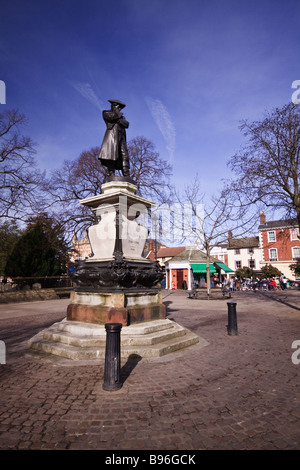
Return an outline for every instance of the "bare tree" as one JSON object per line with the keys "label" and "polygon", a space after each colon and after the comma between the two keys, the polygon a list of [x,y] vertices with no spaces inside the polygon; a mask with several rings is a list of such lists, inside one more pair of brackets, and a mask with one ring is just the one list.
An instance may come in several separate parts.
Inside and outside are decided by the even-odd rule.
{"label": "bare tree", "polygon": [[43,179],[43,174],[36,167],[36,163],[34,157],[35,152],[32,140],[28,137],[23,135],[22,131],[26,121],[26,117],[17,110],[7,110],[0,114],[0,218],[7,218],[24,220],[29,215],[33,215],[39,204],[39,199],[38,195]]}
{"label": "bare tree", "polygon": [[[91,225],[97,223],[96,215],[88,208],[80,204],[78,200],[101,194],[101,185],[105,182],[108,175],[106,167],[102,166],[98,159],[100,148],[95,147],[83,152],[76,160],[64,162],[62,168],[53,172],[47,183],[47,189],[49,204],[46,211],[55,213],[64,223],[69,235],[75,232],[81,234]],[[143,137],[137,137],[128,143],[128,149],[131,167],[130,175],[137,185],[137,192],[144,197],[151,197],[162,202],[170,198],[171,187],[169,183],[169,179],[171,172],[171,167],[159,157],[152,143]]]}
{"label": "bare tree", "polygon": [[170,183],[170,179],[172,172],[172,166],[166,161],[160,158],[159,154],[155,149],[154,144],[142,136],[131,139],[128,145],[128,149],[131,165],[131,175],[137,186],[137,192],[145,198],[152,198],[157,202],[161,204],[170,202],[172,198],[172,189]]}
{"label": "bare tree", "polygon": [[277,210],[284,209],[289,217],[296,216],[300,225],[300,194],[299,190],[300,178],[300,107],[291,103],[279,108],[277,108],[266,114],[263,120],[250,123],[244,120],[240,127],[248,141],[229,161],[228,165],[238,177],[230,183],[237,196],[244,205],[263,203],[266,207]]}
{"label": "bare tree", "polygon": [[70,238],[73,232],[81,233],[90,225],[96,223],[95,214],[90,211],[87,207],[80,205],[79,201],[84,198],[100,194],[102,181],[104,182],[106,174],[106,169],[102,166],[98,160],[99,150],[97,146],[88,151],[84,151],[76,160],[70,161],[65,161],[60,169],[54,170],[47,182],[45,189],[48,195],[48,213],[55,213],[57,218],[64,224],[67,238]]}
{"label": "bare tree", "polygon": [[[243,237],[250,233],[257,224],[259,215],[256,211],[251,212],[246,208],[237,204],[233,193],[227,188],[221,189],[215,194],[210,197],[206,197],[201,191],[201,186],[199,182],[198,176],[196,176],[193,182],[185,188],[183,195],[176,194],[178,202],[181,207],[181,215],[188,212],[192,217],[185,218],[183,231],[184,239],[197,245],[206,255],[207,294],[209,299],[211,294],[210,277],[211,252],[213,248],[228,241],[228,234],[230,230],[234,237]],[[175,219],[181,223],[181,217]]]}

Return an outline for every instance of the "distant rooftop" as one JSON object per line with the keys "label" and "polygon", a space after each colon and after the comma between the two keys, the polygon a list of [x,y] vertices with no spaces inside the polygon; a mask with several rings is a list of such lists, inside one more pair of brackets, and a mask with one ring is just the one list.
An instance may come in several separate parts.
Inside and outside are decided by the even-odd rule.
{"label": "distant rooftop", "polygon": [[[200,250],[187,248],[186,249],[177,255],[172,258],[172,261],[184,261],[199,262],[206,263],[206,253]],[[211,263],[215,262],[219,262],[221,261],[216,258],[211,256],[210,261]]]}
{"label": "distant rooftop", "polygon": [[228,249],[251,248],[259,247],[259,238],[260,237],[257,236],[253,237],[247,237],[238,239],[230,238],[229,237],[228,244]]}
{"label": "distant rooftop", "polygon": [[160,258],[173,257],[186,250],[186,248],[184,247],[162,247],[158,250],[157,254],[157,258]]}
{"label": "distant rooftop", "polygon": [[274,229],[279,228],[277,229],[283,228],[294,227],[298,227],[299,225],[297,219],[285,219],[287,220],[282,220],[272,221],[266,222],[259,225],[259,230],[263,230]]}

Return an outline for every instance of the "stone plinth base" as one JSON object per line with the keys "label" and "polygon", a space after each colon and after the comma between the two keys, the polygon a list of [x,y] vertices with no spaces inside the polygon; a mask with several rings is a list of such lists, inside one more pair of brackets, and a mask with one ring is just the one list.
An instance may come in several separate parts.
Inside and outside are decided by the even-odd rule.
{"label": "stone plinth base", "polygon": [[[63,320],[40,332],[27,342],[27,347],[34,353],[52,356],[58,356],[69,360],[82,361],[96,361],[105,359],[106,343],[106,333],[104,325],[98,325],[80,322],[72,322]],[[208,345],[208,342],[194,333],[171,320],[165,319],[130,325],[122,328],[121,333],[121,358],[127,360],[133,357],[148,358],[158,358],[171,353],[182,351],[189,347],[197,345],[201,347]]]}
{"label": "stone plinth base", "polygon": [[107,293],[109,292],[75,292],[71,292],[71,302],[67,309],[67,321],[76,321],[103,325],[106,323],[121,323],[124,327],[139,322],[146,322],[154,320],[165,319],[165,307],[162,301],[161,291],[125,292]]}

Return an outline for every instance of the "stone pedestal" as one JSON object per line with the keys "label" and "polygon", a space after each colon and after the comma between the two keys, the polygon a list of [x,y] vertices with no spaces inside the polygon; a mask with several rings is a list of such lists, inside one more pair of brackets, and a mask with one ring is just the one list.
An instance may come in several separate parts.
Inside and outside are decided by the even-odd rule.
{"label": "stone pedestal", "polygon": [[92,251],[92,257],[78,263],[74,277],[77,285],[71,297],[67,310],[67,318],[40,332],[28,341],[28,348],[33,352],[50,355],[77,361],[89,361],[106,360],[106,324],[122,324],[121,339],[121,356],[124,361],[132,357],[149,358],[156,358],[179,351],[197,344],[202,347],[208,344],[205,340],[173,321],[166,319],[165,306],[162,302],[160,284],[163,274],[159,264],[143,258],[142,254],[148,231],[136,215],[148,210],[152,203],[135,195],[136,187],[128,181],[106,183],[103,187],[101,195],[86,199],[80,202],[94,210],[100,218],[100,222],[88,230]]}
{"label": "stone pedestal", "polygon": [[99,219],[99,223],[87,229],[92,251],[91,257],[78,263],[73,279],[77,283],[67,310],[67,320],[98,324],[113,323],[121,323],[124,327],[134,323],[161,319],[165,319],[165,308],[162,302],[160,287],[160,282],[163,277],[162,270],[158,263],[150,261],[142,256],[148,232],[148,210],[154,203],[136,195],[136,186],[120,176],[119,180],[109,182],[102,185],[102,191],[100,195],[85,199],[80,202],[94,211]]}
{"label": "stone pedestal", "polygon": [[162,304],[161,291],[149,291],[139,292],[125,291],[123,292],[73,292],[71,296],[71,302],[67,309],[67,320],[84,322],[97,324],[114,323],[121,323],[124,327],[135,323],[161,319],[165,319],[165,306]]}

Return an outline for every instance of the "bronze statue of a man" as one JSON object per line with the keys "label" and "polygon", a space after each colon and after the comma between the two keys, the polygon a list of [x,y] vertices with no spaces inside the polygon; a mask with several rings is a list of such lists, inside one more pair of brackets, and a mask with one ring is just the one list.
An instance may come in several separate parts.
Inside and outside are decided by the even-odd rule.
{"label": "bronze statue of a man", "polygon": [[102,114],[107,127],[103,140],[99,156],[100,163],[107,167],[109,172],[109,176],[113,175],[116,170],[121,170],[124,177],[128,177],[130,165],[126,141],[126,130],[129,126],[129,122],[125,118],[121,111],[126,105],[118,100],[108,100],[111,104],[111,110],[104,110]]}

